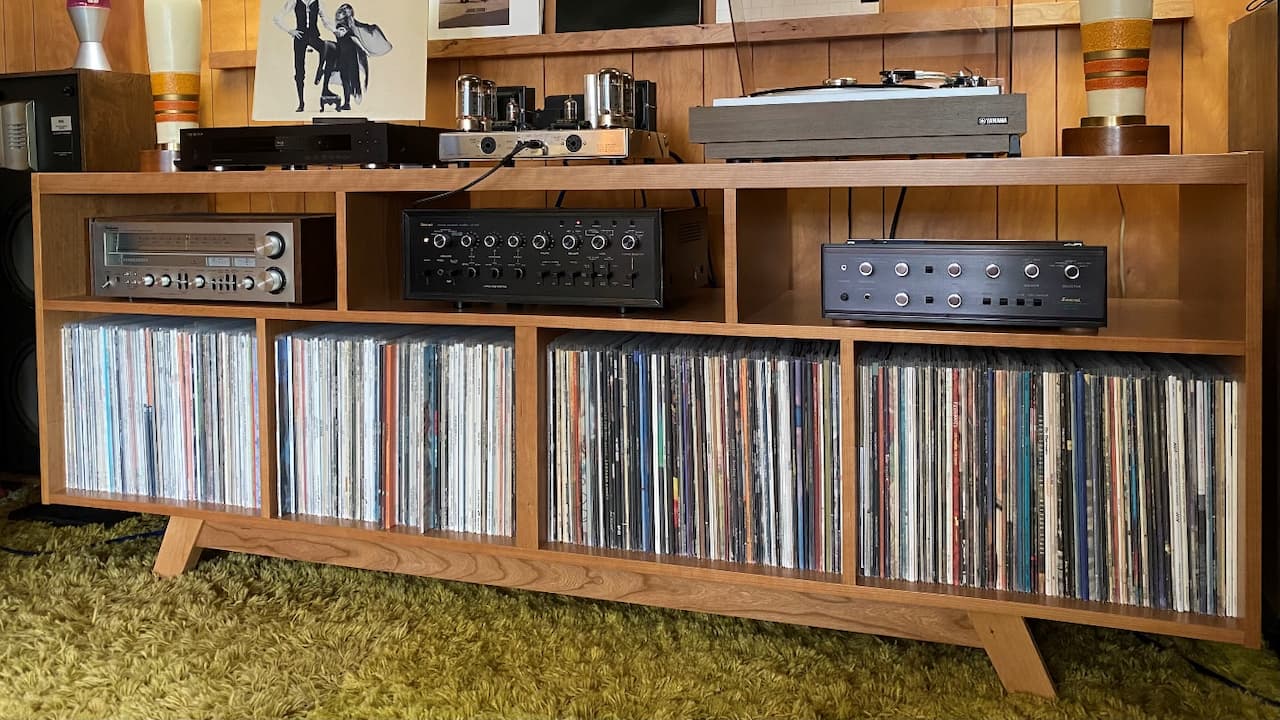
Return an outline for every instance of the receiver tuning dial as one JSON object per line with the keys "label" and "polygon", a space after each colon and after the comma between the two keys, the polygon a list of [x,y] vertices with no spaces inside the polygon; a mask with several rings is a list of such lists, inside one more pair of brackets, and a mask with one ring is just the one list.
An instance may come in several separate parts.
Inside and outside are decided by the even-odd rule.
{"label": "receiver tuning dial", "polygon": [[523,240],[517,235],[513,234],[509,235],[506,241],[508,247],[513,249],[521,247],[523,244]]}
{"label": "receiver tuning dial", "polygon": [[498,242],[498,238],[494,235],[486,235],[483,239],[483,243],[484,247],[491,249],[495,247]]}
{"label": "receiver tuning dial", "polygon": [[532,239],[532,246],[537,250],[542,250],[546,249],[549,243],[548,237],[544,234],[537,234]]}
{"label": "receiver tuning dial", "polygon": [[577,236],[569,234],[566,234],[562,239],[561,243],[563,248],[568,251],[576,250],[579,244],[579,240]]}
{"label": "receiver tuning dial", "polygon": [[280,258],[284,253],[285,249],[285,241],[283,235],[275,231],[269,231],[259,238],[255,249],[258,255],[272,259]]}
{"label": "receiver tuning dial", "polygon": [[621,239],[621,245],[624,250],[629,251],[634,250],[638,244],[638,240],[633,234],[626,234]]}
{"label": "receiver tuning dial", "polygon": [[261,287],[271,294],[278,294],[283,291],[285,284],[285,276],[281,270],[273,267],[266,270],[259,282]]}
{"label": "receiver tuning dial", "polygon": [[597,234],[591,237],[591,246],[594,250],[599,251],[604,250],[608,245],[608,240],[605,236]]}

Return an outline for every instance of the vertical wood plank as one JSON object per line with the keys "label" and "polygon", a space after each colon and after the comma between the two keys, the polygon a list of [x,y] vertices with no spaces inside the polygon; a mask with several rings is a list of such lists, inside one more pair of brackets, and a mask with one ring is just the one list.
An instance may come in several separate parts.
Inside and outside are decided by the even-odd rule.
{"label": "vertical wood plank", "polygon": [[[545,107],[544,83],[544,62],[542,57],[522,58],[498,58],[468,59],[460,62],[458,73],[471,73],[496,82],[499,86],[522,85],[535,88],[537,92],[537,107]],[[543,191],[520,191],[516,192],[478,192],[471,195],[473,207],[542,208],[547,206],[547,193]],[[447,127],[454,128],[456,119],[456,103],[453,83],[457,76],[449,78],[450,85],[445,96],[431,95],[429,102],[447,105],[450,111]],[[526,165],[532,161],[523,161]]]}
{"label": "vertical wood plank", "polygon": [[[33,0],[32,6],[35,55],[35,70],[50,70],[68,68],[74,61],[78,46],[78,42],[65,7],[65,0]],[[116,18],[109,18],[106,33],[122,32]]]}
{"label": "vertical wood plank", "polygon": [[[113,71],[146,74],[148,69],[144,14],[144,0],[113,0],[112,5],[111,16],[104,42],[104,46]],[[73,28],[67,30],[74,35]]]}
{"label": "vertical wood plank", "polygon": [[[543,90],[547,95],[578,93],[583,92],[583,76],[588,73],[594,73],[605,67],[615,67],[629,72],[633,71],[632,57],[631,53],[585,53],[545,57],[544,85]],[[595,207],[632,207],[636,206],[635,193],[627,191],[568,192],[563,203],[564,207],[590,208]],[[558,193],[550,192],[546,194],[548,207],[553,204]]]}
{"label": "vertical wood plank", "polygon": [[516,375],[516,447],[515,530],[517,547],[537,549],[546,535],[546,504],[545,475],[548,461],[545,426],[548,385],[546,374],[546,347],[551,337],[548,331],[533,327],[519,327],[515,329]]}
{"label": "vertical wood plank", "polygon": [[458,60],[428,60],[425,118],[420,124],[428,127],[451,128],[455,127],[455,87],[457,77],[460,73]]}
{"label": "vertical wood plank", "polygon": [[1182,151],[1188,153],[1212,153],[1225,151],[1227,147],[1228,107],[1227,89],[1229,85],[1227,72],[1228,48],[1225,38],[1229,24],[1245,14],[1244,3],[1215,0],[1195,0],[1194,17],[1185,23],[1183,30],[1184,58],[1182,81],[1186,87],[1194,89],[1184,96],[1182,127]]}
{"label": "vertical wood plank", "polygon": [[856,345],[851,339],[840,340],[840,383],[841,401],[840,434],[841,472],[842,566],[840,570],[843,583],[856,585],[859,568],[858,515],[860,488],[859,466],[857,460],[857,448],[858,432],[857,426],[858,384],[856,365]]}
{"label": "vertical wood plank", "polygon": [[[247,69],[235,70],[212,70],[212,92],[216,104],[211,108],[213,125],[217,127],[239,126],[248,124],[250,99],[248,84],[249,76],[252,71]],[[221,193],[216,196],[216,212],[248,212],[252,210],[253,199],[249,193]]]}
{"label": "vertical wood plank", "polygon": [[204,522],[198,519],[174,516],[170,518],[152,572],[162,578],[173,578],[192,570],[200,559],[201,549],[197,544]]}
{"label": "vertical wood plank", "polygon": [[[1054,29],[1017,32],[1013,45],[1013,66],[1012,91],[1027,94],[1028,132],[1021,138],[1024,157],[1055,156],[1057,148],[1057,96],[1056,87],[1057,35]],[[1053,241],[1057,236],[1057,194],[1054,186],[1040,187],[1002,187],[997,190],[998,238]]]}
{"label": "vertical wood plank", "polygon": [[33,0],[4,0],[3,14],[0,18],[0,29],[5,47],[5,72],[28,72],[36,69],[34,21],[34,9]]}
{"label": "vertical wood plank", "polygon": [[1025,620],[1021,617],[970,612],[969,617],[1003,685],[1008,692],[1023,692],[1051,699],[1056,697],[1056,692],[1039,651],[1027,628]]}
{"label": "vertical wood plank", "polygon": [[210,48],[212,52],[247,50],[251,47],[247,45],[245,15],[246,0],[205,0],[209,8]]}
{"label": "vertical wood plank", "polygon": [[7,0],[0,0],[0,73],[9,72],[7,58],[7,44],[6,35],[8,30],[6,8],[8,4]]}
{"label": "vertical wood plank", "polygon": [[[884,235],[884,212],[885,190],[881,188],[854,188],[851,193],[848,189],[833,189],[830,193],[830,242],[836,242],[852,238],[878,238]],[[852,77],[861,82],[877,82],[879,71],[884,68],[884,43],[882,38],[861,38],[848,40],[832,40],[829,47],[829,71],[832,77]]]}
{"label": "vertical wood plank", "polygon": [[261,515],[266,518],[278,517],[277,490],[278,486],[276,396],[275,337],[280,331],[275,322],[259,318],[256,322],[259,401],[257,412],[259,428],[260,474],[257,479],[260,484]]}

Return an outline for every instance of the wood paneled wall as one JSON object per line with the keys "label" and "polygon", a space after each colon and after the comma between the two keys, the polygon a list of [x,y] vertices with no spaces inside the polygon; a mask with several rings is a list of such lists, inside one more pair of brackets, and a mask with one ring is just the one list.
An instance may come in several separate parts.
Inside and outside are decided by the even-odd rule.
{"label": "wood paneled wall", "polygon": [[[1062,188],[912,189],[905,199],[898,237],[1041,239],[1077,240],[1112,245],[1112,294],[1139,297],[1177,296],[1177,192],[1166,188]],[[452,82],[460,72],[472,72],[509,84],[525,83],[539,88],[540,96],[580,90],[582,74],[613,65],[660,84],[660,122],[671,135],[673,149],[691,163],[702,161],[702,148],[687,141],[687,107],[740,91],[735,56],[727,47],[436,61],[429,62],[427,125],[451,126],[453,114]],[[1227,150],[1227,25],[1244,13],[1243,0],[1195,0],[1195,16],[1191,21],[1157,23],[1154,37],[1148,112],[1151,122],[1171,125],[1173,152],[1201,153]],[[756,56],[758,85],[810,83],[829,76],[872,78],[884,67],[955,68],[963,58],[989,59],[993,50],[989,37],[955,34],[780,43],[761,47]],[[1077,29],[1020,29],[1013,41],[1013,88],[1029,95],[1029,133],[1023,138],[1026,155],[1052,155],[1059,150],[1061,127],[1076,125],[1084,110],[1083,78]],[[886,235],[899,189],[792,191],[789,202],[794,244],[793,287],[817,282],[817,245],[829,239]],[[0,0],[0,68],[8,72],[65,67],[74,55],[75,40],[61,0]],[[204,52],[253,49],[257,42],[258,0],[205,0]],[[201,116],[204,124],[233,125],[249,123],[253,78],[251,70],[211,70],[204,68]],[[146,71],[140,0],[116,0],[108,32],[110,57],[119,70]],[[216,201],[220,210],[331,210],[325,200],[298,194],[269,196],[223,195]],[[881,0],[884,12],[989,4],[983,0]],[[567,206],[634,203],[631,193],[572,193]],[[520,193],[483,198],[484,204],[543,205],[550,199],[544,193]],[[687,202],[687,194],[650,195],[650,204]],[[1123,202],[1125,243],[1119,250]],[[548,27],[555,1],[548,0]]]}

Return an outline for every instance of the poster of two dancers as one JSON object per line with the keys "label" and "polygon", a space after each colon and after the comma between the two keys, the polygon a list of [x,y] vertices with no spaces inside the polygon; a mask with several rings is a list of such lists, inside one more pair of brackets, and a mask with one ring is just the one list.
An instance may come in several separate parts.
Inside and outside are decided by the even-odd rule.
{"label": "poster of two dancers", "polygon": [[256,121],[308,121],[316,117],[348,117],[375,120],[421,120],[425,118],[427,9],[423,0],[261,0],[252,118]]}

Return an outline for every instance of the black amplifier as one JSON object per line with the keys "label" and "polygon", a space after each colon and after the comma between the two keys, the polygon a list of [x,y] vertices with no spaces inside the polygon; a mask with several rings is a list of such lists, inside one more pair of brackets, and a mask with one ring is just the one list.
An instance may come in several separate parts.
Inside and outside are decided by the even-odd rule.
{"label": "black amplifier", "polygon": [[429,166],[437,164],[440,129],[379,122],[324,122],[293,126],[258,126],[182,129],[179,169],[194,170],[260,169],[269,166],[300,168],[309,166],[350,165],[369,167],[405,166]]}
{"label": "black amplifier", "polygon": [[406,210],[403,219],[405,298],[467,302],[551,304],[662,308],[671,305],[695,289],[710,285],[706,208],[676,210],[650,209],[583,210],[571,209],[525,210]]}
{"label": "black amplifier", "polygon": [[822,247],[822,305],[824,317],[840,320],[918,322],[954,324],[990,324],[1055,327],[1102,327],[1107,323],[1107,249],[1103,246],[1085,246],[1081,244],[1014,241],[972,242],[903,240],[861,240]]}

